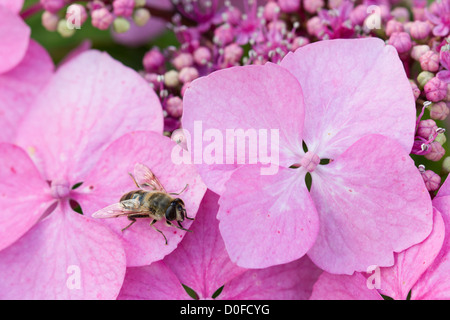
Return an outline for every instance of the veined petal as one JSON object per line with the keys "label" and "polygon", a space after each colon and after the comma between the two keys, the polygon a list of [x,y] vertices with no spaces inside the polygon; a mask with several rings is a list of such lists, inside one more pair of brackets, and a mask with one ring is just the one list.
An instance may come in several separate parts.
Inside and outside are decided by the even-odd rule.
{"label": "veined petal", "polygon": [[310,300],[383,300],[383,299],[376,289],[369,289],[367,285],[367,279],[362,274],[358,273],[351,275],[339,275],[323,272],[318,281],[314,285],[312,294]]}
{"label": "veined petal", "polygon": [[116,61],[105,53],[92,50],[84,52],[63,65],[59,68],[46,87],[39,95],[34,105],[23,122],[18,135],[18,143],[26,149],[33,148],[35,154],[31,156],[48,180],[62,177],[76,184],[94,166],[101,154],[112,141],[125,134],[137,130],[148,130],[162,133],[163,119],[161,106],[158,97],[142,77],[133,70]]}
{"label": "veined petal", "polygon": [[0,1],[0,40],[1,38],[0,47],[0,74],[1,74],[10,70],[17,66],[24,57],[28,47],[31,31],[28,25],[15,13],[7,7],[3,6]]}
{"label": "veined petal", "polygon": [[309,151],[313,151],[322,158],[336,158],[355,142],[366,134],[381,134],[397,140],[406,152],[410,151],[413,145],[416,116],[415,100],[401,61],[395,49],[391,45],[386,46],[382,40],[374,38],[364,39],[341,39],[317,42],[301,48],[285,57],[280,65],[294,74],[302,86],[306,110],[303,136]]}
{"label": "veined petal", "polygon": [[51,214],[37,224],[19,240],[11,246],[0,252],[0,298],[5,299],[45,300],[88,299],[115,299],[119,293],[125,274],[125,255],[119,239],[110,229],[91,219],[76,213],[64,203],[56,208]]}
{"label": "veined petal", "polygon": [[50,189],[48,185],[41,177],[38,171],[26,152],[19,147],[10,144],[0,143],[0,182],[0,205],[1,209],[0,220],[0,250],[4,249],[16,241],[32,227],[50,206],[53,201],[50,195]]}
{"label": "veined petal", "polygon": [[36,97],[48,82],[53,74],[54,66],[50,56],[37,42],[31,40],[24,58],[17,66],[8,72],[0,74],[0,128],[3,128],[0,132],[0,141],[5,142],[14,142],[17,132],[24,117],[26,116]]}
{"label": "veined petal", "polygon": [[[193,156],[193,162],[197,165],[200,174],[209,188],[219,194],[224,192],[224,184],[234,170],[243,164],[250,164],[250,157],[254,158],[254,163],[265,163],[261,151],[271,158],[266,161],[274,165],[288,167],[296,162],[303,153],[301,136],[303,127],[304,111],[301,87],[296,79],[289,72],[275,64],[269,63],[263,66],[255,65],[231,68],[218,71],[194,81],[184,95],[183,128],[189,133],[191,142],[188,146]],[[215,153],[206,149],[217,143]],[[242,161],[239,161],[239,155],[243,155]]]}
{"label": "veined petal", "polygon": [[218,214],[220,232],[224,240],[226,248],[232,261],[243,267],[250,268],[262,268],[293,261],[303,256],[311,247],[315,241],[319,226],[318,217],[316,210],[304,182],[305,175],[299,170],[280,168],[278,173],[274,175],[260,175],[260,166],[244,166],[235,171],[226,185],[226,189],[219,201],[220,208]]}
{"label": "veined petal", "polygon": [[216,217],[219,206],[218,204],[219,196],[211,191],[207,191],[202,202],[198,213],[196,219],[191,228],[193,234],[187,234],[176,250],[165,258],[164,263],[175,273],[182,283],[193,289],[197,293],[201,299],[209,299],[218,289],[224,285],[228,286],[229,281],[247,270],[239,267],[232,263],[225,249],[225,246],[219,232],[219,223]]}
{"label": "veined petal", "polygon": [[351,274],[355,271],[366,272],[368,267],[375,265],[381,267],[394,265],[393,253],[402,251],[424,240],[430,233],[432,228],[433,212],[430,197],[422,178],[412,160],[399,143],[380,135],[368,135],[359,140],[334,161],[327,165],[316,169],[312,174],[312,182],[311,195],[320,217],[320,231],[316,242],[308,254],[318,266],[331,273]]}

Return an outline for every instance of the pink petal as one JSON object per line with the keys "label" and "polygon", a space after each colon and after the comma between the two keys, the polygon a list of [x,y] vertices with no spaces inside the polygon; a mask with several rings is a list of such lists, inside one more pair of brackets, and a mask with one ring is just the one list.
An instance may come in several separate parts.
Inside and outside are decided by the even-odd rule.
{"label": "pink petal", "polygon": [[162,132],[163,118],[159,99],[145,80],[134,71],[111,58],[108,54],[95,51],[86,51],[60,67],[45,89],[39,96],[35,104],[24,121],[19,134],[18,143],[26,149],[32,147],[35,151],[33,159],[49,181],[57,178],[68,180],[74,183],[80,182],[84,174],[92,168],[102,153],[111,142],[126,133],[136,130],[151,130]]}
{"label": "pink petal", "polygon": [[375,133],[391,137],[398,141],[405,151],[409,152],[413,144],[416,115],[415,102],[411,88],[402,64],[395,49],[391,46],[386,46],[382,40],[375,38],[320,41],[298,49],[295,53],[288,54],[280,65],[294,74],[302,86],[306,106],[304,137],[308,150],[317,153],[322,158],[334,158],[342,153],[362,136]]}
{"label": "pink petal", "polygon": [[118,297],[119,300],[182,300],[191,299],[172,270],[166,266],[164,262],[159,261],[147,266],[126,268],[127,270],[123,286]]}
{"label": "pink petal", "polygon": [[362,274],[358,273],[351,275],[337,275],[324,272],[319,278],[319,280],[315,283],[310,300],[384,300],[377,291],[376,289],[369,289],[367,285],[367,279]]}
{"label": "pink petal", "polygon": [[395,265],[388,268],[381,268],[381,286],[380,293],[396,300],[406,300],[411,289],[419,278],[432,263],[442,247],[445,233],[445,228],[443,220],[440,213],[434,208],[434,220],[433,229],[430,235],[422,242],[406,250],[395,255],[396,261]]}
{"label": "pink petal", "polygon": [[192,233],[187,234],[185,238],[174,252],[166,257],[164,261],[171,270],[175,273],[182,283],[193,289],[197,293],[201,299],[206,299],[211,298],[216,291],[225,284],[228,288],[228,282],[232,279],[246,271],[246,270],[235,265],[231,262],[225,249],[225,246],[219,232],[219,224],[216,215],[219,208],[218,204],[219,196],[211,191],[207,191],[202,202],[195,221],[191,227]]}
{"label": "pink petal", "polygon": [[0,179],[3,183],[0,184],[0,206],[2,209],[0,216],[0,250],[1,250],[12,244],[30,229],[51,205],[52,200],[49,194],[49,186],[41,177],[35,166],[24,150],[14,145],[2,143],[0,145]]}
{"label": "pink petal", "polygon": [[450,255],[449,251],[450,245],[450,196],[438,196],[432,201],[435,208],[441,212],[445,227],[445,238],[440,252],[431,265],[418,281],[412,290],[411,297],[412,299],[443,300],[450,300],[450,283],[448,275],[450,274]]}
{"label": "pink petal", "polygon": [[24,57],[29,43],[30,29],[20,17],[6,7],[0,6],[0,19],[2,22],[0,25],[0,74],[1,74],[10,70],[17,66]]}
{"label": "pink petal", "polygon": [[89,218],[76,213],[63,202],[63,207],[58,206],[55,211],[37,224],[19,240],[15,244],[0,252],[0,299],[47,299],[51,300],[58,299],[115,299],[119,293],[125,274],[125,256],[119,238],[106,227]]}
{"label": "pink petal", "polygon": [[[261,142],[267,141],[267,154],[273,156],[270,149],[276,147],[275,151],[279,151],[279,159],[272,159],[271,163],[275,165],[279,163],[289,168],[303,153],[301,136],[303,125],[304,109],[301,89],[297,81],[289,72],[274,64],[269,63],[263,66],[254,66],[236,67],[218,71],[194,81],[184,95],[184,112],[182,120],[183,127],[191,137],[191,145],[187,145],[193,153],[193,162],[198,165],[199,172],[208,187],[215,192],[221,194],[224,190],[224,184],[235,169],[240,166],[236,158],[239,153],[245,155],[245,163],[249,164],[250,151],[248,146],[236,150],[238,146],[236,139],[233,135],[227,139],[227,130],[232,134],[238,129],[245,131],[250,129]],[[210,137],[208,143],[207,132],[218,137],[223,146],[221,155],[216,154],[214,159],[209,159],[203,154],[210,155],[205,147],[213,145],[214,139]],[[258,155],[254,154],[257,161],[262,162],[261,150],[258,147]],[[227,146],[234,144],[234,155],[227,151]],[[278,133],[279,139],[272,141],[272,133]],[[266,130],[267,138],[259,133],[260,128]],[[253,145],[250,141],[246,145]]]}
{"label": "pink petal", "polygon": [[[206,188],[197,173],[193,165],[173,164],[171,157],[172,149],[181,148],[168,138],[153,132],[136,132],[124,136],[114,142],[105,150],[97,164],[91,172],[87,174],[83,184],[80,188],[75,190],[74,198],[79,202],[84,213],[89,216],[99,209],[118,202],[122,195],[137,188],[128,173],[133,173],[135,163],[142,163],[149,167],[163,185],[167,192],[180,192],[188,183],[188,188],[179,196],[185,203],[188,216],[194,218],[197,212]],[[156,223],[155,227],[163,231],[169,243],[165,246],[164,237],[149,226],[151,219],[140,219],[131,227],[124,232],[120,231],[131,222],[125,218],[100,220],[111,227],[121,238],[127,254],[127,266],[134,266],[146,265],[161,259],[175,249],[187,232],[175,228],[166,226],[164,220]],[[192,221],[185,220],[182,225],[188,230]]]}
{"label": "pink petal", "polygon": [[226,189],[219,201],[220,208],[218,214],[220,231],[231,259],[240,266],[248,268],[261,268],[293,261],[303,256],[312,246],[316,238],[319,226],[317,213],[304,182],[304,174],[293,169],[279,168],[279,172],[275,175],[260,175],[260,166],[243,166],[233,173],[226,185]]}
{"label": "pink petal", "polygon": [[306,256],[298,260],[285,264],[271,267],[259,270],[249,270],[234,279],[229,283],[225,285],[223,290],[218,298],[225,300],[237,299],[242,300],[308,300],[311,294],[313,286],[323,271],[318,268]]}
{"label": "pink petal", "polygon": [[21,11],[24,1],[25,0],[0,0],[0,6],[3,6],[7,8],[13,12],[17,14]]}
{"label": "pink petal", "polygon": [[0,141],[9,142],[14,141],[19,126],[22,120],[27,113],[34,101],[36,97],[47,83],[53,74],[54,66],[50,56],[37,42],[31,40],[28,47],[25,57],[15,68],[8,72],[0,74],[0,126],[2,129],[0,132]]}
{"label": "pink petal", "polygon": [[421,176],[411,159],[399,144],[392,140],[379,135],[369,135],[360,139],[334,161],[325,166],[319,166],[312,174],[312,182],[311,195],[320,217],[320,231],[316,242],[308,254],[317,265],[328,272],[350,274],[355,271],[366,272],[368,267],[374,265],[382,267],[394,265],[393,252],[400,252],[424,240],[431,233],[433,214],[430,198]]}

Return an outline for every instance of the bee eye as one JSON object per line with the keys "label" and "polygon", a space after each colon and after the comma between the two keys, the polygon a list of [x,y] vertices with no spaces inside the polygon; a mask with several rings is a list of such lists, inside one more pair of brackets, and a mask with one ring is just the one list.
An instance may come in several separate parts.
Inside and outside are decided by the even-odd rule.
{"label": "bee eye", "polygon": [[165,217],[167,219],[165,220],[172,221],[176,219],[176,212],[175,207],[171,205],[166,211]]}
{"label": "bee eye", "polygon": [[178,211],[182,211],[182,209],[183,209],[181,205],[178,205],[177,208]]}

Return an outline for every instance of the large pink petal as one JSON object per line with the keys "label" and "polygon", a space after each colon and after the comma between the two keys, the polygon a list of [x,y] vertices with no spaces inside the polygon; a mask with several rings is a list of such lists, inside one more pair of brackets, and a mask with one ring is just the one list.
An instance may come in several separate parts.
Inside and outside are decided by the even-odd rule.
{"label": "large pink petal", "polygon": [[52,199],[49,193],[49,186],[41,177],[35,166],[25,151],[14,145],[2,143],[0,146],[0,182],[0,205],[1,209],[0,220],[0,250],[12,244],[31,228],[50,206]]}
{"label": "large pink petal", "polygon": [[298,260],[285,264],[258,270],[249,270],[234,279],[229,283],[225,285],[223,291],[217,298],[227,300],[231,299],[250,300],[308,300],[311,294],[313,286],[323,271],[315,266],[307,256]]}
{"label": "large pink petal", "polygon": [[30,34],[31,32],[29,26],[17,15],[9,9],[0,4],[0,40],[1,38],[0,47],[0,74],[1,74],[10,70],[17,66],[24,57],[28,47]]}
{"label": "large pink petal", "polygon": [[396,50],[391,46],[386,46],[382,40],[375,38],[320,41],[301,48],[285,57],[280,65],[294,74],[301,84],[304,94],[306,112],[305,117],[304,139],[309,150],[319,154],[323,158],[335,158],[365,134],[382,134],[393,138],[398,141],[405,151],[409,152],[413,145],[416,115],[415,102],[410,85]]}
{"label": "large pink petal", "polygon": [[319,166],[312,174],[312,183],[311,194],[320,216],[320,231],[316,242],[309,253],[310,258],[320,267],[329,272],[351,274],[355,271],[366,272],[368,267],[374,265],[382,267],[394,265],[393,252],[400,252],[424,240],[430,233],[432,228],[433,212],[429,194],[418,171],[410,157],[396,141],[379,135],[369,135],[360,139],[334,161],[325,166]]}
{"label": "large pink petal", "polygon": [[380,293],[396,300],[406,300],[411,289],[419,278],[432,263],[438,254],[442,246],[445,234],[445,226],[441,214],[435,208],[434,213],[434,219],[433,230],[426,240],[400,253],[395,255],[396,262],[393,267],[381,268],[381,286]]}
{"label": "large pink petal", "polygon": [[0,74],[0,141],[9,142],[13,142],[20,124],[33,103],[36,97],[47,83],[53,74],[54,66],[50,56],[37,42],[31,40],[24,58],[15,68],[8,72]]}
{"label": "large pink petal", "polygon": [[[303,153],[301,136],[303,125],[304,111],[301,87],[293,76],[284,69],[274,64],[269,63],[263,66],[254,66],[236,67],[218,71],[194,81],[186,92],[184,98],[183,128],[188,132],[191,138],[191,144],[190,149],[193,154],[193,162],[198,165],[200,174],[209,188],[220,195],[224,190],[224,184],[235,169],[241,165],[237,160],[238,153],[245,154],[245,160],[240,163],[250,163],[249,158],[251,154],[248,146],[258,148],[258,154],[254,154],[256,160],[262,163],[261,150],[266,151],[257,144],[267,142],[268,155],[273,155],[270,148],[276,148],[274,153],[279,154],[279,159],[272,159],[271,163],[278,164],[288,167],[296,162]],[[233,135],[237,129],[255,134],[252,141],[245,140],[246,145],[242,148],[235,150],[234,155],[227,151],[227,146],[234,144],[234,150],[239,147]],[[214,139],[219,139],[224,146],[218,150],[223,154],[215,154],[216,158],[208,159],[207,146],[213,145]],[[271,136],[276,131],[280,138],[272,141]],[[267,138],[259,133],[259,129],[266,130]],[[227,140],[227,130],[230,134]]]}
{"label": "large pink petal", "polygon": [[376,289],[369,289],[367,285],[367,279],[362,274],[358,273],[351,275],[337,275],[324,272],[319,278],[319,280],[315,283],[310,300],[383,300],[383,299]]}
{"label": "large pink petal", "polygon": [[225,246],[219,232],[218,222],[216,215],[219,208],[218,203],[219,196],[211,191],[207,191],[203,200],[195,221],[191,228],[193,234],[187,234],[185,238],[174,252],[166,257],[164,261],[171,270],[177,275],[181,282],[191,288],[198,294],[200,298],[206,299],[211,298],[215,291],[231,280],[246,270],[237,266],[231,262],[225,249]]}
{"label": "large pink petal", "polygon": [[[171,157],[171,151],[181,148],[168,138],[153,132],[136,132],[124,136],[113,142],[103,154],[95,167],[86,177],[82,186],[75,190],[74,198],[79,202],[84,213],[89,216],[99,209],[118,202],[122,195],[137,188],[128,173],[133,173],[134,165],[139,162],[144,164],[150,168],[163,185],[167,192],[180,192],[188,183],[188,189],[178,196],[185,202],[188,217],[195,217],[206,189],[193,165],[179,164],[173,164]],[[113,229],[120,237],[124,244],[127,256],[127,266],[134,266],[147,265],[162,258],[175,249],[184,236],[186,232],[175,228],[166,226],[162,220],[154,225],[165,233],[169,245],[165,245],[163,236],[149,226],[151,219],[140,219],[131,227],[124,232],[120,231],[131,222],[124,217],[113,219],[101,220]],[[188,230],[192,221],[185,220],[182,225]]]}
{"label": "large pink petal", "polygon": [[63,179],[76,183],[94,166],[101,154],[111,142],[126,133],[136,130],[150,130],[162,133],[163,118],[159,99],[146,81],[133,70],[112,59],[108,54],[95,51],[87,51],[74,58],[60,67],[46,87],[37,99],[35,104],[24,121],[18,135],[18,143],[26,149],[33,148],[34,152],[32,156],[48,180]]}
{"label": "large pink petal", "polygon": [[136,267],[127,268],[125,279],[122,288],[118,297],[119,300],[182,300],[191,299],[183,287],[176,275],[162,261],[157,261],[148,266]]}
{"label": "large pink petal", "polygon": [[438,196],[433,201],[433,205],[441,212],[445,227],[445,238],[441,250],[433,262],[433,263],[421,277],[412,289],[411,298],[413,299],[442,300],[450,300],[450,279],[449,281],[450,268],[450,196]]}
{"label": "large pink petal", "polygon": [[220,208],[218,214],[220,231],[231,259],[240,266],[248,268],[261,268],[293,261],[303,256],[312,246],[316,238],[319,227],[318,215],[304,182],[304,174],[293,169],[279,168],[279,172],[274,175],[260,175],[260,166],[249,166],[242,167],[235,171],[226,185],[226,189],[219,201]]}
{"label": "large pink petal", "polygon": [[19,240],[15,244],[0,252],[0,299],[6,299],[115,299],[119,293],[125,274],[125,255],[119,239],[113,232],[90,218],[80,215],[73,211],[64,202],[63,207],[58,206],[55,211],[37,224]]}
{"label": "large pink petal", "polygon": [[0,0],[0,6],[3,6],[10,9],[13,12],[17,14],[19,13],[22,8],[24,1],[25,0]]}

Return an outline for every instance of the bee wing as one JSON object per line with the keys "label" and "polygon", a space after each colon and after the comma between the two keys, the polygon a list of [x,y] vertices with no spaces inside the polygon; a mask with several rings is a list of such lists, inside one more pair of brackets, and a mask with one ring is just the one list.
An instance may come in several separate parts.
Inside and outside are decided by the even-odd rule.
{"label": "bee wing", "polygon": [[134,173],[137,184],[143,189],[146,190],[154,191],[155,190],[159,191],[166,192],[163,186],[151,170],[146,166],[140,163],[135,164]]}
{"label": "bee wing", "polygon": [[129,199],[131,200],[126,200],[110,205],[95,212],[92,216],[94,218],[113,218],[121,216],[125,216],[137,212],[135,211],[139,206],[139,201],[136,199]]}

